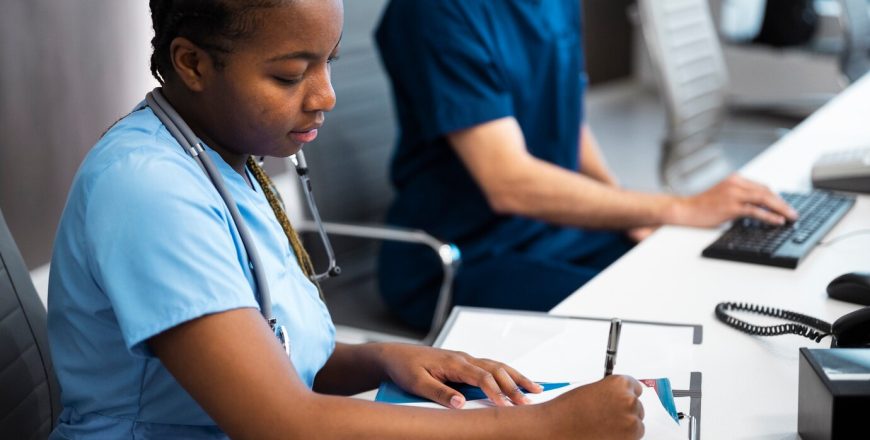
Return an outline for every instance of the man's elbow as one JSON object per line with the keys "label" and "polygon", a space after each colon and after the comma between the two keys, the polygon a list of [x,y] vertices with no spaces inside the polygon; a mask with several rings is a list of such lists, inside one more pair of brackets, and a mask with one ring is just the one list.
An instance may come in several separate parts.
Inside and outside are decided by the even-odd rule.
{"label": "man's elbow", "polygon": [[497,214],[502,215],[514,215],[523,214],[523,209],[525,205],[522,201],[520,196],[515,191],[508,189],[493,189],[495,190],[486,191],[486,198],[490,208]]}

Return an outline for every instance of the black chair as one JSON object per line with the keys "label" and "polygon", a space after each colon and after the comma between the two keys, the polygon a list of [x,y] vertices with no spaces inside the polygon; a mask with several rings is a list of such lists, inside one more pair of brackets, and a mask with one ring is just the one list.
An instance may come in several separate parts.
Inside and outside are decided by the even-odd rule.
{"label": "black chair", "polygon": [[0,439],[46,439],[56,423],[61,410],[59,385],[55,377],[48,347],[46,320],[46,311],[36,292],[20,253],[0,211]]}
{"label": "black chair", "polygon": [[[372,0],[363,2],[345,2],[345,23],[340,60],[332,66],[333,81],[339,104],[327,117],[326,125],[317,140],[305,150],[306,157],[321,216],[326,220],[325,229],[334,246],[337,259],[342,271],[340,277],[324,281],[323,288],[327,305],[337,326],[351,329],[366,341],[433,342],[451,309],[453,276],[460,263],[456,247],[422,231],[383,226],[384,216],[392,198],[388,175],[388,167],[394,146],[397,130],[388,79],[382,67],[371,36],[386,0]],[[418,244],[421,253],[431,253],[441,265],[443,276],[435,311],[428,332],[405,325],[389,311],[380,296],[376,274],[377,253],[380,245],[384,240]],[[307,210],[303,208],[302,219],[296,219],[296,226],[312,256],[317,268],[322,270],[327,264],[316,230]]]}

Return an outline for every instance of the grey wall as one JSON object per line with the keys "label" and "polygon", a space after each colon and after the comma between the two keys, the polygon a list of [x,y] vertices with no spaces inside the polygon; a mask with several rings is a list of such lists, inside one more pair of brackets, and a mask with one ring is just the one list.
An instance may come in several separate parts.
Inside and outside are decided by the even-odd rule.
{"label": "grey wall", "polygon": [[135,0],[3,0],[0,16],[0,206],[30,268],[47,263],[56,226],[70,182],[83,156],[106,128],[132,108],[154,84],[148,71],[151,31],[147,2]]}

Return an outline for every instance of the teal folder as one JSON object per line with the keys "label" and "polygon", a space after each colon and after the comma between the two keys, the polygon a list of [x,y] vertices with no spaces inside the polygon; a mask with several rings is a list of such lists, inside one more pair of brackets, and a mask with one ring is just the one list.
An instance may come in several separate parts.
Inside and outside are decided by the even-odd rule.
{"label": "teal folder", "polygon": [[[425,403],[430,402],[430,400],[414,395],[403,390],[391,381],[386,381],[381,383],[376,396],[375,401],[394,404]],[[466,401],[479,400],[483,400],[487,399],[485,393],[478,387],[465,384],[449,383],[447,385],[457,390],[465,397]],[[552,383],[543,383],[539,382],[544,391],[548,391],[570,385],[568,382]]]}
{"label": "teal folder", "polygon": [[[428,403],[429,400],[404,391],[390,380],[381,383],[374,401],[394,404]],[[672,418],[679,423],[678,415],[670,382],[667,378],[640,380],[647,386],[653,388],[656,392],[662,405]],[[485,393],[478,387],[465,384],[449,383],[447,385],[457,390],[465,397],[466,401],[481,400],[487,399]],[[569,382],[557,382],[553,383],[537,382],[542,386],[543,392],[571,385]]]}

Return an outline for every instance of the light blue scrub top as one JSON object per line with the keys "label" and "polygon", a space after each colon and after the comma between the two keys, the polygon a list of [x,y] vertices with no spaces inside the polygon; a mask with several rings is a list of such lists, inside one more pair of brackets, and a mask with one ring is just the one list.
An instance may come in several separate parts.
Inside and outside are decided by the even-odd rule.
{"label": "light blue scrub top", "polygon": [[[186,154],[148,107],[132,113],[114,126],[89,153],[76,176],[59,227],[52,260],[48,302],[48,331],[55,370],[61,385],[64,410],[51,438],[161,438],[226,438],[211,419],[170,374],[147,347],[146,340],[176,325],[208,314],[241,308],[258,308],[253,289],[254,282],[239,234],[222,199],[198,165]],[[208,149],[256,242],[270,286],[274,314],[289,332],[292,362],[302,380],[311,388],[316,374],[334,350],[334,326],[315,286],[306,278],[259,185],[254,189],[215,152]]]}

